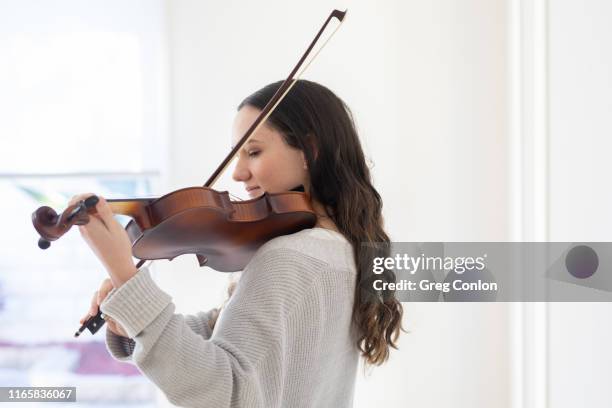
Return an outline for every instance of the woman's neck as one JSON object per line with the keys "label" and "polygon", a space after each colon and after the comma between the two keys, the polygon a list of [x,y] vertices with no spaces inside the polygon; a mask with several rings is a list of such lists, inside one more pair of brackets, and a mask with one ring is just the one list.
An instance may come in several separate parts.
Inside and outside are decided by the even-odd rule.
{"label": "woman's neck", "polygon": [[315,227],[323,228],[332,230],[340,232],[339,231],[336,225],[326,209],[322,204],[315,200],[311,200],[311,203],[317,217]]}

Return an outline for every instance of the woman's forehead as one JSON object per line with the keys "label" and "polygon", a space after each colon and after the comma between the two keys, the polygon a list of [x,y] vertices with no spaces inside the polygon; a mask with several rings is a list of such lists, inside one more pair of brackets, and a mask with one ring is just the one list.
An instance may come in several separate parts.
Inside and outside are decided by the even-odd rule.
{"label": "woman's forehead", "polygon": [[[244,107],[237,113],[234,123],[232,135],[232,146],[235,146],[248,130],[258,116],[260,111],[254,108]],[[264,123],[255,131],[249,140],[248,144],[257,144],[272,143],[280,140],[279,132],[267,123]],[[243,110],[248,109],[248,112]]]}

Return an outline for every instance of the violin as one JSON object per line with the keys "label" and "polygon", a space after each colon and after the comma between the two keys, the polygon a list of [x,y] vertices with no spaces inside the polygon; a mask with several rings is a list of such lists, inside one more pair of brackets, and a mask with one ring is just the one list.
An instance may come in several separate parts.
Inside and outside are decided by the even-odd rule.
{"label": "violin", "polygon": [[[317,219],[308,194],[302,191],[293,191],[278,193],[266,193],[254,199],[242,201],[232,201],[227,191],[216,191],[212,187],[243,146],[265,121],[297,81],[304,71],[343,22],[346,11],[333,10],[297,64],[243,136],[209,178],[203,186],[183,188],[157,198],[108,199],[108,203],[113,213],[125,215],[132,218],[125,228],[132,244],[132,255],[140,260],[136,266],[140,267],[148,260],[173,259],[180,255],[191,254],[195,255],[200,266],[208,266],[218,271],[231,272],[243,269],[258,248],[270,239],[314,226]],[[95,210],[99,198],[92,196],[67,208],[60,214],[48,206],[39,207],[32,215],[32,222],[40,237],[38,244],[41,249],[46,249],[75,225],[85,225]],[[303,65],[330,21],[335,18],[340,22],[311,60]],[[86,327],[94,334],[104,323],[100,311],[97,316],[91,318],[75,334],[76,338]]]}
{"label": "violin", "polygon": [[[195,254],[200,266],[208,266],[218,271],[231,272],[242,270],[255,252],[262,244],[275,237],[288,234],[314,226],[316,218],[307,193],[296,191],[277,193],[265,193],[258,198],[242,201],[231,201],[227,191],[220,192],[208,187],[190,187],[178,190],[155,199],[128,199],[106,200],[114,214],[126,215],[133,219],[125,226],[132,245],[132,256],[141,260],[173,259],[183,254]],[[47,205],[39,208],[31,215],[34,226],[41,236],[38,246],[43,249],[50,247],[50,242],[58,239],[74,225],[85,225],[89,220],[89,215],[94,213],[98,198],[92,196],[68,208],[60,215]]]}

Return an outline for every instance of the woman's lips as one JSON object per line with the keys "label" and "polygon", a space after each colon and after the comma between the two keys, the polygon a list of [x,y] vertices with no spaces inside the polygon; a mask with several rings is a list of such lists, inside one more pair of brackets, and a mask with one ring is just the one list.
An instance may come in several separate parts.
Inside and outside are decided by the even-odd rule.
{"label": "woman's lips", "polygon": [[249,195],[250,196],[257,195],[259,193],[260,187],[258,186],[254,186],[256,187],[251,187],[247,188],[247,192]]}

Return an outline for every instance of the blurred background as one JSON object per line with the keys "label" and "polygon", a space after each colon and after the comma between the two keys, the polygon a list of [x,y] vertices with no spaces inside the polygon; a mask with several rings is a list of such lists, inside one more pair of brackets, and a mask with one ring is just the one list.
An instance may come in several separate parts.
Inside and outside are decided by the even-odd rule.
{"label": "blurred background", "polygon": [[[506,0],[266,1],[144,0],[70,1],[0,0],[0,208],[7,222],[0,240],[0,386],[77,386],[78,407],[163,407],[171,405],[134,367],[114,361],[105,353],[102,333],[73,340],[72,335],[105,273],[75,230],[43,252],[36,247],[37,236],[30,222],[31,213],[42,204],[61,210],[75,193],[94,192],[109,198],[155,196],[186,186],[201,185],[230,150],[230,128],[237,104],[250,93],[271,82],[285,78],[332,9],[350,9],[344,23],[303,77],[327,85],[352,108],[376,185],[383,198],[386,227],[394,241],[610,241],[612,237],[612,191],[607,184],[611,170],[612,54],[612,3],[601,0]],[[406,333],[386,365],[364,373],[359,369],[354,407],[610,407],[612,402],[608,389],[612,333],[609,318],[612,308],[608,303],[404,303]],[[192,313],[221,305],[230,276],[199,267],[194,256],[154,264],[154,277],[173,297],[180,313]],[[247,198],[241,188],[230,181],[230,172],[214,187]]]}

